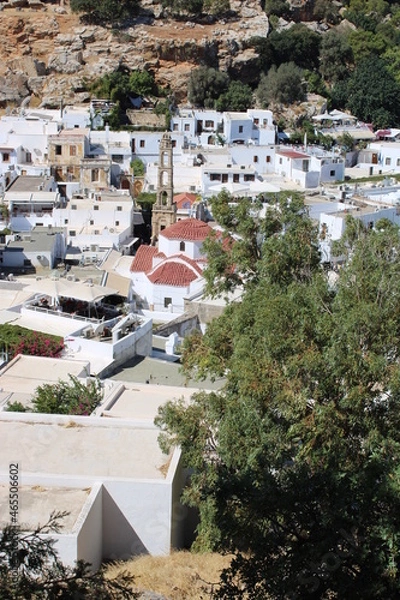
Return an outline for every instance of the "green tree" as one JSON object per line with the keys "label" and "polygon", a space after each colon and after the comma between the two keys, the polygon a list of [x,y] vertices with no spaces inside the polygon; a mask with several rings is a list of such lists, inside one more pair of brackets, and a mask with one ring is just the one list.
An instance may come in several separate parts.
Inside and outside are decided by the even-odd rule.
{"label": "green tree", "polygon": [[292,104],[297,101],[301,101],[305,99],[305,87],[303,81],[303,71],[293,63],[285,63],[276,68],[275,66],[271,67],[267,74],[261,76],[260,82],[255,92],[257,99],[263,107],[267,107],[273,102],[286,105]]}
{"label": "green tree", "polygon": [[262,71],[266,72],[273,66],[278,67],[284,63],[294,62],[298,67],[311,70],[317,69],[318,65],[319,49],[321,41],[321,36],[307,28],[303,23],[293,25],[288,30],[278,31],[274,30],[265,38],[254,38],[253,44],[260,57],[260,66]]}
{"label": "green tree", "polygon": [[245,111],[252,106],[252,98],[253,94],[250,86],[239,81],[231,81],[226,92],[224,93],[215,101],[215,109],[221,112],[228,111]]}
{"label": "green tree", "polygon": [[345,106],[362,121],[371,122],[377,127],[397,126],[400,122],[400,87],[388,70],[384,61],[372,54],[368,59],[361,61],[357,66],[344,87],[345,97]]}
{"label": "green tree", "polygon": [[398,85],[400,82],[400,44],[396,46],[391,48],[390,48],[384,53],[383,58],[387,66],[387,69],[393,79],[394,78]]}
{"label": "green tree", "polygon": [[230,4],[229,0],[203,0],[203,12],[214,17],[220,17],[229,12],[230,10]]}
{"label": "green tree", "polygon": [[337,141],[338,145],[342,148],[344,152],[350,152],[355,149],[356,142],[354,138],[348,132],[344,132],[342,135],[338,136]]}
{"label": "green tree", "polygon": [[227,381],[221,391],[195,393],[190,404],[168,402],[160,411],[157,423],[163,428],[162,445],[180,443],[186,464],[194,470],[190,486],[185,492],[186,501],[199,508],[201,519],[196,544],[198,548],[218,548],[236,554],[229,569],[223,572],[217,597],[254,600],[292,598],[396,599],[399,595],[400,495],[400,317],[400,239],[397,227],[357,231],[352,240],[351,256],[334,287],[316,262],[310,260],[316,251],[308,217],[301,211],[292,211],[289,228],[282,222],[280,209],[271,207],[264,226],[267,230],[256,267],[261,277],[245,285],[241,301],[229,304],[221,317],[212,321],[205,334],[186,340],[182,359],[189,375],[225,377]]}
{"label": "green tree", "polygon": [[103,396],[101,382],[97,379],[91,379],[84,383],[74,376],[69,375],[69,381],[60,381],[55,384],[43,384],[36,389],[32,401],[35,412],[57,414],[82,415],[90,415],[96,407],[101,401]]}
{"label": "green tree", "polygon": [[166,10],[170,12],[174,15],[179,17],[180,16],[190,15],[197,16],[201,15],[203,8],[203,0],[162,0],[161,4]]}
{"label": "green tree", "polygon": [[191,72],[188,84],[188,98],[191,103],[199,107],[214,108],[216,102],[221,95],[227,91],[229,83],[229,76],[225,73],[210,67],[200,67],[191,71]]}
{"label": "green tree", "polygon": [[344,33],[340,33],[335,30],[330,30],[322,38],[320,50],[320,61],[319,70],[324,79],[328,82],[332,84],[336,82],[347,78],[349,74],[349,70],[353,63],[353,56],[351,47],[348,41],[348,36]]}
{"label": "green tree", "polygon": [[264,8],[265,11],[268,16],[274,15],[278,17],[281,17],[286,19],[290,17],[290,4],[285,0],[266,0]]}
{"label": "green tree", "polygon": [[68,513],[52,513],[47,523],[37,527],[33,532],[26,532],[20,526],[8,525],[3,528],[0,538],[0,600],[52,600],[57,598],[61,600],[125,600],[137,598],[138,594],[133,591],[133,577],[124,572],[114,579],[106,576],[104,568],[93,571],[90,564],[80,561],[73,567],[65,566],[59,559],[54,540],[47,536],[61,531],[63,517]]}
{"label": "green tree", "polygon": [[371,55],[380,56],[387,50],[390,45],[388,43],[382,35],[377,35],[374,33],[369,31],[365,31],[361,29],[357,29],[349,34],[348,39],[354,58],[355,63],[357,64],[364,60],[368,60]]}
{"label": "green tree", "polygon": [[129,79],[128,87],[130,93],[134,93],[140,96],[158,95],[158,91],[155,82],[153,74],[146,70],[142,71],[136,70],[130,74]]}
{"label": "green tree", "polygon": [[137,14],[139,4],[138,0],[71,0],[70,5],[73,12],[82,13],[85,20],[89,22],[114,25],[122,22]]}
{"label": "green tree", "polygon": [[338,6],[333,3],[329,0],[316,0],[313,11],[313,15],[316,20],[320,21],[324,21],[330,24],[336,25],[340,21],[340,17],[339,10]]}
{"label": "green tree", "polygon": [[131,166],[134,176],[137,177],[143,177],[145,173],[145,166],[142,160],[138,158],[136,158],[131,162]]}

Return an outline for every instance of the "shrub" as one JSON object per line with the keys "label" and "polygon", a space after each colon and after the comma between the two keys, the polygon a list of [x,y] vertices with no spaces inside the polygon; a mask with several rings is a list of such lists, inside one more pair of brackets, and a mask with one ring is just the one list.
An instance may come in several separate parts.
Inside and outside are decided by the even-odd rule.
{"label": "shrub", "polygon": [[49,357],[58,357],[64,347],[64,341],[62,337],[46,334],[40,332],[34,331],[15,325],[6,324],[0,326],[0,350],[8,352],[9,360],[19,354]]}
{"label": "shrub", "polygon": [[43,384],[36,389],[32,402],[35,412],[51,414],[63,414],[89,416],[102,400],[102,388],[99,379],[91,379],[86,383],[81,382],[76,376],[69,375],[70,382],[60,380],[55,384]]}

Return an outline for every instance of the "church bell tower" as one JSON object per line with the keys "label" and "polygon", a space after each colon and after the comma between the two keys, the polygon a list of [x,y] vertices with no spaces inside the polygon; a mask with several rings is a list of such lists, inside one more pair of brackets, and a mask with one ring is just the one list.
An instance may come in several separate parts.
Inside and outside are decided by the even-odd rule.
{"label": "church bell tower", "polygon": [[168,133],[164,133],[160,141],[157,188],[157,197],[152,209],[152,244],[156,243],[162,230],[170,226],[176,222],[176,205],[173,201],[173,149],[171,135]]}

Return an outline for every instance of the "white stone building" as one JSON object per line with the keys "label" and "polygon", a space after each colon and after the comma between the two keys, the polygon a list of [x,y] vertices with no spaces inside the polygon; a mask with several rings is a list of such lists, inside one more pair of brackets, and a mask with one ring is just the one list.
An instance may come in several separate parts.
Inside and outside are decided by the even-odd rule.
{"label": "white stone building", "polygon": [[29,529],[46,522],[53,510],[69,512],[61,532],[49,536],[56,540],[56,547],[62,562],[71,565],[77,560],[85,560],[98,569],[102,561],[124,559],[141,554],[164,555],[183,545],[188,512],[180,503],[180,494],[185,481],[180,451],[176,449],[168,455],[162,454],[157,441],[159,431],[153,423],[158,406],[168,399],[184,397],[188,400],[191,392],[184,388],[109,382],[105,381],[103,402],[95,416],[85,417],[2,412],[9,401],[27,402],[38,385],[68,379],[69,373],[86,378],[87,366],[84,362],[18,356],[0,372],[0,431],[3,447],[0,457],[0,524],[5,525],[8,521],[9,467],[11,463],[19,466],[19,520]]}

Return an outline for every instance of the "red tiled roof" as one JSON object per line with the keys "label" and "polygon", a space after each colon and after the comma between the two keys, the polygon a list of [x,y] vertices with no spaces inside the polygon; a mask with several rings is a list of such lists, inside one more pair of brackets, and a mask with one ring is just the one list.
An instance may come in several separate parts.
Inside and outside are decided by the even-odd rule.
{"label": "red tiled roof", "polygon": [[176,239],[184,241],[203,241],[208,236],[212,229],[208,224],[200,220],[192,218],[179,220],[169,227],[160,232],[160,235],[168,239]]}
{"label": "red tiled roof", "polygon": [[138,249],[130,267],[130,272],[146,272],[150,271],[153,267],[153,258],[159,255],[163,257],[166,256],[162,253],[159,253],[158,249],[154,246],[141,245]]}
{"label": "red tiled roof", "polygon": [[149,280],[154,284],[159,285],[167,285],[177,287],[186,287],[200,276],[195,271],[195,270],[185,263],[176,261],[167,261],[156,267],[152,273],[148,275]]}
{"label": "red tiled roof", "polygon": [[202,273],[203,269],[201,265],[205,263],[207,261],[203,260],[203,262],[200,260],[195,260],[187,256],[183,253],[179,253],[171,256],[166,259],[167,260],[177,260],[180,262],[184,261],[186,263],[192,268],[196,270],[200,276]]}
{"label": "red tiled roof", "polygon": [[297,158],[306,159],[310,156],[306,154],[295,150],[278,150],[277,153],[286,157],[295,159]]}
{"label": "red tiled roof", "polygon": [[191,207],[193,203],[197,201],[197,195],[192,193],[186,192],[174,196],[174,203],[176,204],[177,208],[178,209],[187,208]]}

